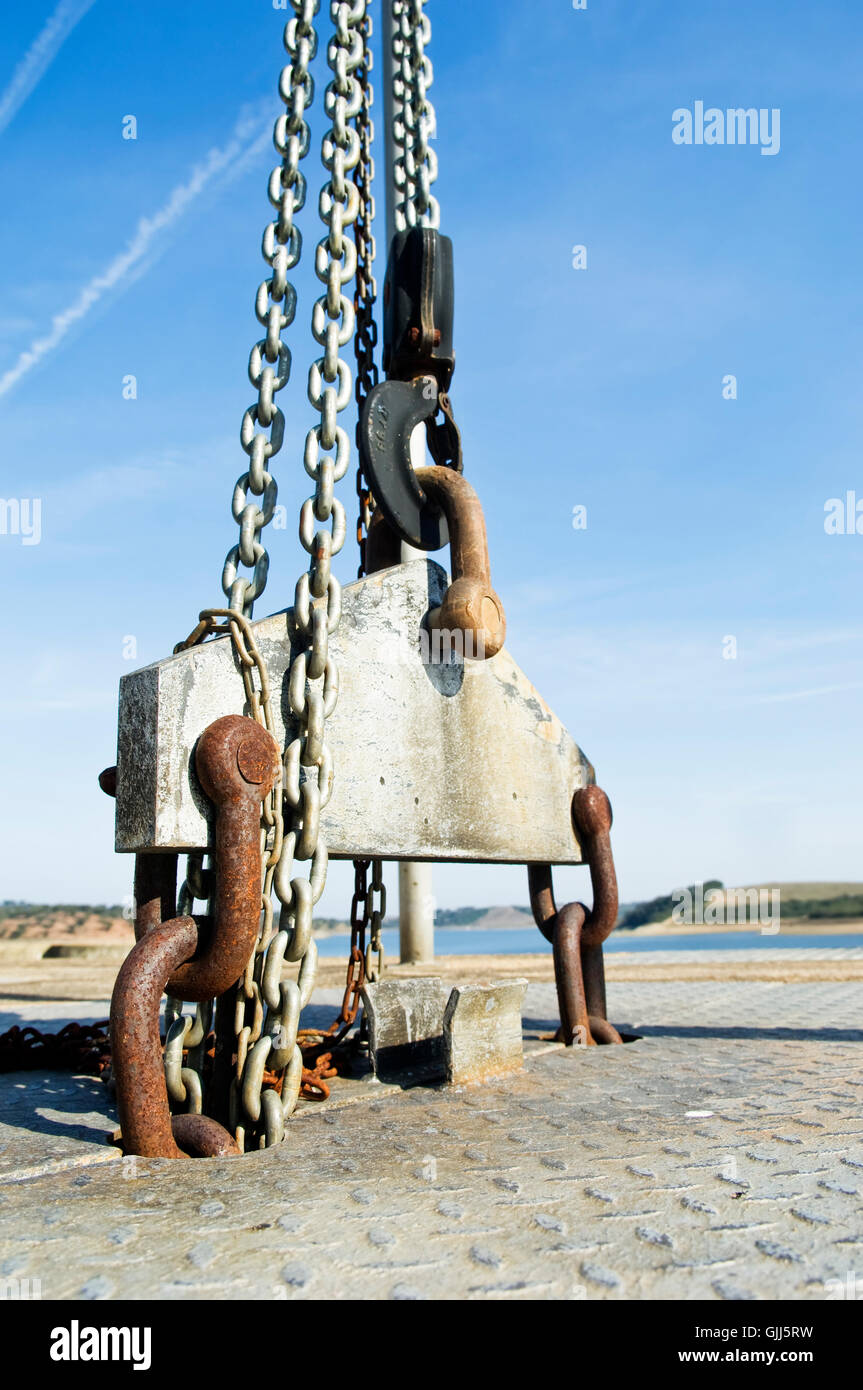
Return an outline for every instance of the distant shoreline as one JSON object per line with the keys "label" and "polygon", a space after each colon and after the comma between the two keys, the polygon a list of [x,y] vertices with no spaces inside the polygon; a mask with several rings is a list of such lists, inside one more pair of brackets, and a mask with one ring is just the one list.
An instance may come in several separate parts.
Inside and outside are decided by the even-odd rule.
{"label": "distant shoreline", "polygon": [[[619,931],[618,936],[654,936],[669,937],[697,935],[701,932],[713,934],[762,934],[759,924],[755,922],[738,924],[718,923],[712,924],[669,925],[654,923]],[[863,919],[844,919],[840,918],[812,920],[803,918],[785,919],[780,917],[779,924],[781,934],[814,935],[863,935]],[[764,935],[778,934],[765,931]]]}
{"label": "distant shoreline", "polygon": [[[727,934],[762,934],[758,923],[667,925],[660,923],[651,923],[639,927],[615,930],[617,938],[650,936],[668,937]],[[780,918],[780,930],[782,934],[823,936],[838,935],[863,935],[863,919],[820,919],[816,921],[800,918],[784,920]],[[470,932],[514,932],[536,929],[529,919],[524,924],[486,925],[480,923],[436,926],[435,931]],[[316,929],[316,937],[350,937],[350,929],[346,924],[344,929]],[[385,930],[398,930],[398,920],[388,920],[383,923]],[[778,934],[768,932],[763,935]]]}

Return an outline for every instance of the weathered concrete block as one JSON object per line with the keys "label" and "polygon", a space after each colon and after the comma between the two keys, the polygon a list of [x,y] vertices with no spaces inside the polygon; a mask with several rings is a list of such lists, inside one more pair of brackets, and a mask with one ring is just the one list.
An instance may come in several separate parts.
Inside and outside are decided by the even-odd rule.
{"label": "weathered concrete block", "polygon": [[[329,645],[340,672],[340,696],[325,733],[336,766],[332,795],[321,813],[321,830],[332,858],[387,858],[400,860],[579,864],[584,858],[570,818],[573,792],[594,782],[593,767],[505,649],[485,662],[437,653],[423,642],[425,615],[443,602],[448,576],[434,561],[420,560],[365,577],[343,590],[342,620]],[[192,751],[208,725],[223,715],[246,713],[244,689],[230,639],[225,636],[128,675],[121,680],[118,746],[115,848],[120,852],[206,848],[213,809],[197,782]],[[296,732],[286,716],[291,655],[299,648],[292,609],[255,622],[255,637],[267,666],[273,695],[274,734],[281,747]]]}
{"label": "weathered concrete block", "polygon": [[443,1035],[443,1023],[449,992],[438,977],[423,977],[414,979],[387,980],[365,985],[363,999],[369,1023],[370,1053],[375,1072],[380,1080],[399,1080],[407,1076],[423,1080],[438,1080],[446,1074]]}
{"label": "weathered concrete block", "polygon": [[451,1084],[459,1085],[482,1081],[521,1071],[523,1067],[522,1008],[528,980],[518,979],[486,985],[473,984],[453,988],[445,1011],[443,1028],[447,1078]]}

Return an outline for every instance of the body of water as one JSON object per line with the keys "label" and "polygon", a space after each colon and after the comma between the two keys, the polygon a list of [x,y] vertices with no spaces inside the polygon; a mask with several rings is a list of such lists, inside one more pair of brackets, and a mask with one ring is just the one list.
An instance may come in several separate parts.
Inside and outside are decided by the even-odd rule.
{"label": "body of water", "polygon": [[[639,936],[629,932],[614,932],[605,945],[606,952],[675,951],[736,949],[831,948],[863,947],[863,935],[842,934],[828,935],[779,933],[774,935],[763,935],[758,932],[705,932],[675,936]],[[547,953],[551,948],[536,927],[505,930],[437,928],[435,934],[435,950],[438,955],[523,954]],[[346,956],[349,935],[334,935],[318,939],[319,954],[324,957]],[[385,929],[383,933],[384,950],[391,960],[399,955],[398,929]]]}

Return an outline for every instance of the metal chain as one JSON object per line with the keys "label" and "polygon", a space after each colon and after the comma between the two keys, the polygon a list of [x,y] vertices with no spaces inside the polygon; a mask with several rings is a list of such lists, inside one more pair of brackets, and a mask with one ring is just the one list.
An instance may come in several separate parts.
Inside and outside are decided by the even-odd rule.
{"label": "metal chain", "polygon": [[363,28],[365,59],[357,73],[364,98],[355,122],[360,141],[360,158],[354,173],[354,181],[359,193],[359,211],[355,228],[358,257],[355,303],[356,319],[355,352],[357,364],[356,397],[358,412],[357,436],[358,460],[356,487],[359,504],[357,539],[360,552],[358,578],[362,578],[366,569],[365,540],[371,520],[373,499],[363,475],[360,453],[360,418],[365,400],[378,383],[379,375],[374,355],[378,340],[374,309],[377,297],[377,287],[373,272],[376,249],[373,227],[375,212],[373,191],[374,163],[372,155],[374,128],[371,117],[373,91],[370,81],[372,54],[369,44],[372,33],[372,18],[367,15]]}
{"label": "metal chain", "polygon": [[[259,396],[243,417],[240,441],[249,458],[249,468],[233,489],[232,512],[240,528],[239,543],[229,550],[222,575],[222,589],[238,619],[251,619],[255,600],[264,592],[270,559],[259,537],[275,512],[279,489],[266,464],[281,450],[286,422],[274,396],[286,386],[290,373],[290,353],[281,336],[296,315],[296,290],[287,276],[299,263],[303,240],[294,218],[306,203],[307,183],[299,165],[311,147],[311,132],[305,114],[314,99],[314,82],[309,70],[319,44],[314,24],[321,0],[289,0],[294,12],[282,36],[290,60],[279,76],[279,93],[286,109],[275,123],[272,140],[283,161],[271,172],[267,195],[278,216],[265,227],[261,253],[273,273],[258,286],[254,312],[267,335],[253,346],[248,375]],[[246,1063],[263,1030],[263,993],[264,955],[272,936],[272,891],[283,847],[282,788],[280,784],[263,807],[264,892],[260,935],[241,986],[219,1008],[235,1008],[236,1070],[231,1092],[232,1120],[241,1148],[246,1125],[240,1125],[240,1112],[256,1124],[261,1112],[260,1086],[254,1095],[254,1075],[249,1084],[249,1105],[243,1104]],[[267,672],[252,654],[257,651],[251,631],[238,620],[229,625],[242,670],[250,713],[269,728]],[[278,1107],[266,1100],[268,1131],[280,1138],[297,1077],[296,1051],[288,1046],[294,1026],[274,1060],[286,1066]],[[193,913],[196,898],[207,899],[214,875],[203,867],[203,855],[190,855],[178,902],[179,914]],[[318,962],[313,950],[300,971],[300,994],[309,999]],[[260,693],[254,689],[252,671],[240,648],[240,637],[245,638],[245,651],[260,674]],[[168,1001],[168,1026],[178,1029],[179,1001]],[[281,1001],[271,989],[272,1009],[278,1013]],[[239,573],[240,565],[253,570],[252,579]],[[181,1099],[182,1073],[173,1098]],[[290,990],[290,1010],[297,1002]],[[194,1103],[201,1086],[194,1086]]]}
{"label": "metal chain", "polygon": [[[233,1011],[234,1068],[229,1097],[229,1123],[242,1150],[245,1144],[249,1108],[255,1124],[264,1116],[264,1132],[272,1143],[283,1136],[285,1121],[296,1106],[303,1077],[303,1056],[296,1039],[300,1010],[312,995],[318,960],[313,944],[302,960],[299,981],[282,984],[278,979],[284,954],[270,962],[267,952],[274,940],[272,895],[275,877],[282,859],[284,842],[283,787],[281,777],[263,804],[261,839],[262,873],[262,918],[257,942],[240,985],[217,1003],[217,1010],[227,1007]],[[213,1012],[212,1003],[199,1005],[195,1021],[181,1014],[181,1002],[169,997],[166,1009],[165,1074],[171,1101],[195,1113],[202,1113],[202,1083]],[[248,714],[275,736],[276,731],[268,673],[248,618],[228,608],[202,611],[196,629],[175,651],[185,650],[212,636],[230,635],[243,679]],[[271,1096],[260,1091],[264,1081],[261,1058],[270,1059]],[[208,896],[209,883],[203,882],[181,890],[181,912],[183,893],[193,892],[196,897]],[[277,970],[275,983],[266,971]],[[247,1093],[257,1099],[246,1106]]]}
{"label": "metal chain", "polygon": [[[355,229],[358,254],[357,282],[355,299],[356,321],[355,348],[357,375],[355,392],[358,416],[357,433],[358,461],[356,487],[359,504],[357,523],[357,541],[359,548],[358,579],[366,573],[366,539],[374,507],[372,494],[363,474],[360,451],[360,419],[365,401],[378,382],[379,374],[374,354],[378,339],[374,310],[377,294],[374,266],[376,244],[373,232],[375,205],[373,193],[374,163],[372,155],[374,128],[371,116],[374,96],[370,78],[373,64],[370,43],[372,32],[371,16],[366,16],[363,27],[365,58],[357,74],[363,93],[362,105],[355,121],[360,140],[360,157],[353,177],[359,192],[360,205]],[[355,971],[353,930],[361,921],[363,935],[372,924],[372,942],[365,954],[363,973],[372,982],[383,972],[383,955],[380,943],[380,924],[375,932],[367,885],[370,861],[354,860],[355,886],[351,910],[352,942],[349,976]],[[373,891],[383,890],[381,860],[374,860]],[[371,966],[376,953],[377,963]]]}
{"label": "metal chain", "polygon": [[395,28],[393,39],[393,131],[396,156],[395,178],[396,188],[395,226],[399,232],[415,225],[440,228],[440,209],[438,201],[431,193],[431,187],[438,177],[438,159],[429,142],[436,136],[436,114],[427,93],[433,82],[433,67],[424,50],[431,40],[431,23],[425,11],[426,0],[391,0]]}
{"label": "metal chain", "polygon": [[382,861],[376,858],[372,863],[372,883],[368,900],[367,909],[369,928],[369,942],[365,957],[365,979],[373,983],[382,977],[385,966],[385,957],[382,939],[382,926],[385,918],[387,901],[386,889],[382,876]]}
{"label": "metal chain", "polygon": [[[318,49],[314,20],[321,0],[290,0],[295,14],[284,29],[284,44],[292,62],[282,70],[278,90],[288,110],[275,121],[274,144],[283,161],[270,175],[268,196],[278,215],[263,232],[262,254],[273,274],[259,285],[254,312],[267,335],[252,347],[248,375],[259,399],[244,413],[240,442],[249,459],[249,469],[237,480],[231,510],[240,528],[239,542],[227,553],[221,584],[231,608],[251,618],[254,602],[266,588],[269,558],[260,535],[275,513],[278,488],[266,465],[282,449],[286,421],[274,398],[289,382],[292,356],[281,335],[295,318],[297,295],[287,275],[301,260],[302,238],[293,218],[305,205],[307,185],[299,166],[310,147],[310,129],[303,115],[314,97],[314,83],[308,68]],[[240,566],[253,570],[251,578],[240,573]]]}
{"label": "metal chain", "polygon": [[[362,108],[362,88],[355,74],[366,64],[365,30],[366,0],[332,0],[330,11],[336,32],[328,44],[327,60],[334,77],[326,89],[324,105],[332,124],[322,143],[321,158],[329,177],[320,194],[319,213],[327,231],[316,250],[315,271],[327,291],[314,304],[311,332],[324,351],[309,371],[308,397],[321,419],[307,434],[303,463],[316,488],[300,512],[300,539],[311,563],[297,583],[294,606],[295,639],[301,644],[288,674],[288,701],[295,736],[284,753],[285,793],[292,820],[271,882],[281,906],[278,930],[267,933],[265,922],[258,950],[247,971],[242,1011],[237,999],[238,1053],[247,1050],[235,1092],[235,1129],[242,1148],[250,1131],[259,1148],[279,1142],[302,1083],[302,1053],[297,1044],[299,1017],[313,987],[317,953],[312,934],[312,913],[326,886],[328,850],[320,831],[320,817],[333,792],[333,760],[325,739],[325,722],[337,705],[339,672],[328,645],[341,617],[341,587],[331,568],[332,558],[342,550],[347,534],[346,512],[333,490],[348,469],[351,442],[337,419],[351,401],[351,367],[340,358],[340,350],[355,333],[355,306],[343,291],[357,273],[357,249],[347,230],[357,221],[360,189],[346,177],[359,163],[362,143],[353,122]],[[283,961],[300,962],[299,981],[280,981]],[[292,877],[295,861],[311,861],[309,877]],[[278,1083],[263,1090],[266,1075]]]}
{"label": "metal chain", "polygon": [[[327,88],[324,107],[333,124],[322,142],[322,162],[330,176],[320,194],[319,211],[327,231],[317,248],[314,269],[327,292],[314,303],[312,333],[324,352],[309,371],[308,396],[322,418],[307,434],[304,464],[316,487],[300,514],[300,540],[312,560],[297,584],[294,607],[295,637],[305,644],[293,660],[288,677],[289,708],[296,733],[284,755],[284,780],[265,805],[262,833],[263,907],[260,936],[241,983],[219,1006],[234,1003],[234,1066],[229,1121],[241,1149],[278,1144],[303,1085],[303,1056],[298,1040],[300,1014],[313,990],[318,954],[312,935],[312,913],[324,890],[329,852],[320,834],[320,814],[332,795],[334,764],[323,733],[338,698],[338,671],[328,645],[341,617],[341,589],[330,564],[346,542],[346,513],[333,491],[347,470],[351,445],[337,418],[351,400],[351,370],[338,351],[354,336],[359,303],[364,309],[363,344],[371,353],[361,369],[365,377],[374,369],[373,306],[370,95],[365,95],[371,63],[366,0],[332,0],[330,10],[336,31],[326,53],[333,78]],[[297,15],[285,29],[285,43],[295,62],[281,74],[280,90],[291,111],[276,124],[275,142],[285,162],[270,179],[270,197],[280,214],[264,236],[264,254],[275,274],[259,288],[256,312],[269,333],[252,351],[250,375],[260,399],[244,416],[242,442],[250,458],[250,470],[237,481],[233,511],[241,527],[241,542],[227,556],[222,584],[231,608],[205,612],[189,643],[229,629],[243,674],[250,713],[273,732],[267,674],[248,621],[255,600],[265,588],[268,557],[258,537],[275,510],[276,483],[263,466],[281,447],[285,421],[272,396],[287,383],[291,358],[279,335],[295,316],[296,296],[285,275],[299,260],[301,241],[292,219],[305,200],[306,184],[297,167],[311,140],[303,114],[314,94],[308,67],[318,43],[312,23],[319,0],[291,0]],[[202,1018],[193,1024],[171,1006],[165,1067],[175,1102],[200,1105],[200,1087],[191,1068],[183,1065],[183,1050],[201,1032]],[[358,251],[346,230],[357,222],[362,203],[363,278],[354,303],[342,290],[357,275]],[[181,897],[199,896],[209,887],[201,856],[192,856]],[[372,888],[382,896],[373,937],[381,969],[380,926],[385,895],[377,864]],[[284,960],[300,964],[298,981],[281,981]],[[312,860],[308,878],[291,877],[295,860]],[[278,930],[273,925],[272,889],[281,903]],[[290,830],[284,833],[282,794],[292,815]],[[237,575],[240,563],[254,569],[252,580]],[[261,507],[247,499],[249,492],[264,499]],[[269,440],[254,427],[272,428]],[[364,165],[351,183],[346,175]]]}

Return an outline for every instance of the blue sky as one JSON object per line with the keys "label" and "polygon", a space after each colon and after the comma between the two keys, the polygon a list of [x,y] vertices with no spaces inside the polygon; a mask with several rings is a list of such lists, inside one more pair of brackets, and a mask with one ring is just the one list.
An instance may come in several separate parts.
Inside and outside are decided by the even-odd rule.
{"label": "blue sky", "polygon": [[[592,759],[615,807],[615,847],[625,900],[709,876],[730,882],[862,878],[859,804],[863,770],[860,590],[863,536],[824,534],[824,502],[862,488],[861,425],[860,127],[863,10],[850,0],[591,0],[581,13],[567,0],[430,0],[443,229],[456,241],[458,366],[452,394],[465,441],[466,469],[485,503],[495,585],[507,608],[510,650]],[[5,604],[1,734],[0,899],[118,901],[129,888],[132,864],[112,854],[112,809],[94,778],[114,757],[117,690],[125,636],[135,635],[139,665],[166,655],[203,606],[220,601],[221,562],[235,535],[229,498],[243,463],[238,424],[252,397],[246,374],[258,281],[285,15],[268,0],[134,6],[36,0],[7,9],[0,35],[0,283],[0,497],[42,499],[41,544],[0,535]],[[673,144],[672,111],[698,102],[781,110],[781,149]],[[278,483],[291,518],[307,492],[300,445],[311,422],[305,391],[314,287],[302,272]],[[441,906],[526,900],[522,870],[456,867],[435,874]],[[293,523],[270,536],[271,578],[259,615],[290,603],[302,558]],[[334,866],[321,912],[345,912],[351,869]],[[306,208],[306,270],[319,230],[314,195]],[[583,893],[583,871],[562,873],[560,893]],[[25,357],[66,313],[55,345]],[[138,400],[122,399],[124,374],[138,377]],[[573,245],[587,246],[587,270],[572,269]],[[587,506],[587,531],[572,529],[573,506]],[[136,115],[138,140],[121,139],[125,115]],[[722,399],[725,375],[738,377],[738,400]],[[124,273],[117,261],[137,238],[138,255]],[[722,659],[726,636],[738,639],[737,660]],[[345,549],[339,575],[349,580],[356,558]],[[106,278],[85,310],[81,292]]]}

